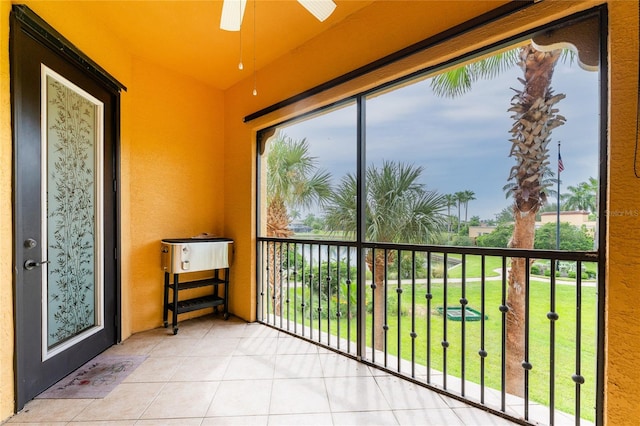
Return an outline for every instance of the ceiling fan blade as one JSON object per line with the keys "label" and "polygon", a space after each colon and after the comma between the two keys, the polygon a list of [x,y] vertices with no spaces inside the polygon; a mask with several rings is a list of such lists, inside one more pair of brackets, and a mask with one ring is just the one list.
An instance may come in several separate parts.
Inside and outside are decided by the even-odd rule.
{"label": "ceiling fan blade", "polygon": [[337,5],[331,0],[296,0],[312,14],[321,22],[327,19],[333,12]]}
{"label": "ceiling fan blade", "polygon": [[220,27],[222,30],[233,31],[240,31],[246,4],[246,0],[224,0],[223,5],[220,23]]}

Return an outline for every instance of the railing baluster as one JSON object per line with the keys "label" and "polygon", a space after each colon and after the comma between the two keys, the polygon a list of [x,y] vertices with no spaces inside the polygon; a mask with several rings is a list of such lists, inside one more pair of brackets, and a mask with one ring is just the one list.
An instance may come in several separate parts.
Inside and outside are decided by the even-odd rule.
{"label": "railing baluster", "polygon": [[277,259],[279,244],[274,242],[273,251],[272,279],[273,287],[271,293],[272,312],[273,320],[273,324],[275,327],[277,319],[276,301],[278,284],[277,275],[278,265],[277,267],[278,257]]}
{"label": "railing baluster", "polygon": [[502,314],[502,321],[501,328],[502,332],[501,347],[501,411],[506,412],[506,332],[506,317],[509,309],[506,302],[507,292],[507,257],[502,257],[502,275],[501,304],[499,309]]}
{"label": "railing baluster", "polygon": [[376,314],[375,310],[376,302],[376,285],[375,281],[376,277],[376,261],[375,263],[376,249],[371,247],[372,257],[372,267],[371,300],[372,311],[371,320],[371,361],[375,364],[376,354],[375,348],[376,346],[375,332]]}
{"label": "railing baluster", "polygon": [[443,265],[444,263],[443,274],[443,339],[441,343],[443,350],[443,387],[446,391],[447,387],[447,349],[449,345],[447,333],[448,313],[447,305],[448,301],[447,299],[448,287],[448,253],[445,252],[443,255]]}
{"label": "railing baluster", "polygon": [[529,373],[532,368],[529,356],[530,320],[530,271],[529,258],[525,258],[525,315],[524,338],[524,353],[525,361],[523,362],[524,374],[524,416],[525,420],[529,420]]}
{"label": "railing baluster", "polygon": [[290,244],[288,241],[286,244],[286,290],[284,297],[282,294],[281,295],[281,304],[282,302],[283,296],[284,300],[286,309],[286,329],[289,330],[289,325],[290,321],[289,314],[289,307],[290,299],[289,301],[290,280],[290,276],[289,272],[290,268]]}
{"label": "railing baluster", "polygon": [[331,246],[327,244],[327,266],[326,271],[327,277],[326,275],[327,309],[326,315],[327,319],[327,345],[330,346],[331,344],[331,330],[330,323],[331,311],[330,307],[331,299],[331,261],[330,252]]}
{"label": "railing baluster", "polygon": [[309,245],[309,306],[308,310],[309,314],[309,336],[312,341],[314,337],[313,320],[314,313],[313,304],[313,299],[314,295],[313,291],[314,283],[314,278],[313,271],[314,273],[313,264],[313,245]]}
{"label": "railing baluster", "polygon": [[415,379],[415,341],[417,337],[416,328],[416,317],[415,313],[416,303],[416,251],[414,250],[411,254],[411,322],[411,377]]}
{"label": "railing baluster", "polygon": [[397,371],[401,373],[401,362],[402,358],[401,343],[401,303],[402,288],[401,279],[401,256],[402,254],[400,250],[398,250],[397,269],[397,286],[396,290],[397,294]]}
{"label": "railing baluster", "polygon": [[383,304],[383,346],[384,366],[387,367],[388,355],[388,305],[388,271],[387,264],[388,254],[388,250],[385,248],[383,252],[384,254],[384,274],[382,290]]}
{"label": "railing baluster", "polygon": [[278,309],[278,313],[280,320],[280,329],[283,325],[283,306],[282,301],[283,279],[283,270],[282,266],[283,262],[283,248],[286,243],[279,243],[279,260],[277,269],[278,273],[278,283],[279,289],[277,293],[277,298],[276,302]]}
{"label": "railing baluster", "polygon": [[305,314],[306,303],[305,294],[305,258],[306,260],[305,251],[305,246],[304,242],[301,246],[302,259],[301,260],[301,291],[302,301],[301,306],[302,328],[302,336],[305,336],[306,321]]}
{"label": "railing baluster", "polygon": [[347,353],[351,353],[351,299],[351,249],[347,247],[347,278],[346,282],[347,296]]}
{"label": "railing baluster", "polygon": [[461,291],[461,297],[460,301],[461,309],[461,395],[465,397],[465,375],[465,370],[466,362],[465,364],[466,352],[466,308],[468,301],[466,298],[466,255],[462,254],[462,268]]}
{"label": "railing baluster", "polygon": [[298,274],[297,273],[297,243],[294,243],[293,257],[294,264],[293,269],[294,285],[293,298],[294,304],[293,302],[294,307],[293,311],[294,319],[294,333],[297,334],[297,326],[298,322],[297,317],[297,301],[298,297],[297,286],[298,279],[297,278]]}
{"label": "railing baluster", "polygon": [[488,354],[485,348],[485,331],[486,323],[485,325],[486,307],[486,259],[483,254],[481,257],[481,304],[480,345],[481,347],[479,352],[480,360],[480,400],[483,405],[485,402],[485,361]]}
{"label": "railing baluster", "polygon": [[382,297],[385,297],[382,300],[382,305],[383,309],[382,316],[382,334],[383,342],[382,347],[384,351],[384,366],[387,367],[387,362],[388,350],[389,346],[387,342],[388,340],[387,332],[389,331],[389,320],[388,316],[389,310],[387,306],[388,302],[389,291],[389,272],[387,266],[387,260],[389,257],[389,252],[384,248],[384,283],[382,287]]}
{"label": "railing baluster", "polygon": [[257,287],[258,297],[256,303],[256,312],[258,321],[264,321],[264,314],[262,311],[263,307],[264,287],[264,275],[265,277],[264,268],[265,268],[264,261],[264,254],[266,250],[264,249],[265,241],[259,241],[259,252],[257,258],[258,271],[258,276],[257,281],[258,289]]}
{"label": "railing baluster", "polygon": [[429,250],[427,253],[427,287],[425,297],[427,301],[426,320],[426,328],[427,326],[426,335],[426,345],[427,343],[426,356],[427,383],[431,384],[431,341],[432,337],[431,332],[431,303],[433,296],[431,292],[432,276],[432,254]]}
{"label": "railing baluster", "polygon": [[271,269],[272,269],[271,265],[273,261],[271,256],[272,250],[272,246],[276,243],[270,242],[267,245],[267,264],[266,269],[267,281],[266,298],[265,302],[266,308],[266,319],[269,324],[270,322],[270,311],[271,301],[270,299],[272,290],[271,289],[272,284],[271,281]]}
{"label": "railing baluster", "polygon": [[556,333],[555,323],[558,319],[558,315],[556,311],[556,279],[555,272],[557,259],[550,259],[550,268],[552,272],[550,276],[550,310],[547,315],[549,322],[549,336],[550,344],[549,348],[550,352],[549,357],[549,367],[550,371],[549,375],[550,379],[549,384],[549,422],[550,426],[555,424],[554,418],[555,412],[555,331]]}
{"label": "railing baluster", "polygon": [[318,341],[320,344],[321,340],[322,334],[321,328],[322,320],[322,277],[321,268],[322,270],[321,252],[322,246],[318,244],[318,255],[317,278],[318,291],[317,293],[318,301],[317,312],[318,316],[317,320],[318,332]]}
{"label": "railing baluster", "polygon": [[341,345],[341,317],[342,315],[340,302],[341,284],[341,274],[342,264],[341,260],[340,251],[341,246],[336,246],[337,265],[336,268],[336,311],[337,333],[337,349],[340,349]]}
{"label": "railing baluster", "polygon": [[582,261],[577,261],[576,286],[576,356],[576,363],[575,361],[576,371],[572,378],[575,384],[575,422],[576,426],[580,426],[581,410],[581,385],[585,383],[585,379],[581,374],[581,348],[582,324],[582,273]]}

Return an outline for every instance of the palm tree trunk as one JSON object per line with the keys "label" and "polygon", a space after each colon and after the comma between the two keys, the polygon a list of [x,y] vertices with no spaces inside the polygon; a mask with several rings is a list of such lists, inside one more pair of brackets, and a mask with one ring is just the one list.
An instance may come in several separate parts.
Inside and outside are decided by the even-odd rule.
{"label": "palm tree trunk", "polygon": [[465,224],[468,223],[468,201],[465,201]]}
{"label": "palm tree trunk", "polygon": [[374,341],[374,349],[382,351],[385,349],[384,343],[385,331],[384,333],[385,323],[385,299],[386,295],[385,274],[385,267],[387,260],[384,250],[377,250],[374,255],[367,256],[367,262],[369,269],[373,271],[373,282],[375,287],[372,293],[375,296],[373,302],[373,314],[374,316],[372,337]]}
{"label": "palm tree trunk", "polygon": [[[524,90],[517,92],[512,101],[513,118],[515,122],[512,130],[512,156],[517,157],[517,163],[512,169],[510,179],[514,179],[517,185],[514,190],[514,231],[509,246],[513,248],[530,249],[534,248],[535,225],[535,216],[542,203],[542,191],[543,165],[549,156],[547,147],[552,129],[564,123],[564,117],[558,115],[554,106],[564,95],[553,96],[551,85],[552,74],[561,51],[542,52],[537,50],[531,45],[523,46],[520,52],[521,64],[524,74]],[[520,396],[524,396],[524,362],[528,361],[524,349],[525,328],[526,260],[521,258],[512,258],[508,279],[507,349],[506,369],[507,377],[506,392]]]}
{"label": "palm tree trunk", "polygon": [[[507,297],[507,305],[509,309],[507,316],[507,324],[506,343],[507,351],[506,368],[507,392],[519,396],[524,396],[524,372],[522,364],[525,359],[524,343],[525,329],[526,266],[526,258],[512,258],[508,278],[509,287]],[[510,246],[520,248],[533,247],[535,234],[535,212],[520,213],[514,206],[514,215],[515,221],[513,235]]]}
{"label": "palm tree trunk", "polygon": [[[282,296],[280,291],[282,282],[282,264],[281,243],[275,243],[271,245],[268,257],[268,280],[270,300],[264,301],[272,306],[274,315],[279,316],[282,314],[281,309]],[[267,237],[273,237],[286,238],[294,234],[288,229],[289,221],[286,206],[283,199],[279,197],[275,197],[267,206]]]}

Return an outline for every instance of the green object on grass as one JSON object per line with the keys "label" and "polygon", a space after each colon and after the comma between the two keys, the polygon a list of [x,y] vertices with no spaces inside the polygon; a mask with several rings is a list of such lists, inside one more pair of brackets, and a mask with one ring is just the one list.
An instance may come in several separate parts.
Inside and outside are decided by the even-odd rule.
{"label": "green object on grass", "polygon": [[[448,306],[447,309],[447,319],[454,321],[462,321],[463,312],[462,307],[458,306]],[[465,309],[465,321],[480,321],[482,317],[481,312],[468,306]],[[441,315],[443,314],[444,308],[440,306],[436,308],[437,312]],[[485,314],[485,319],[489,319],[488,315]]]}

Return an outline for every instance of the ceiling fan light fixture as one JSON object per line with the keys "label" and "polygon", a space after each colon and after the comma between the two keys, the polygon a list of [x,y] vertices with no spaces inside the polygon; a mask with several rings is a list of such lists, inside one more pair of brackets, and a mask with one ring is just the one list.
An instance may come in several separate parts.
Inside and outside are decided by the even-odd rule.
{"label": "ceiling fan light fixture", "polygon": [[332,14],[336,7],[336,4],[331,0],[296,0],[312,14],[321,22],[325,20]]}
{"label": "ceiling fan light fixture", "polygon": [[240,31],[242,21],[246,4],[246,0],[224,0],[223,5],[220,23],[220,29],[228,31]]}

